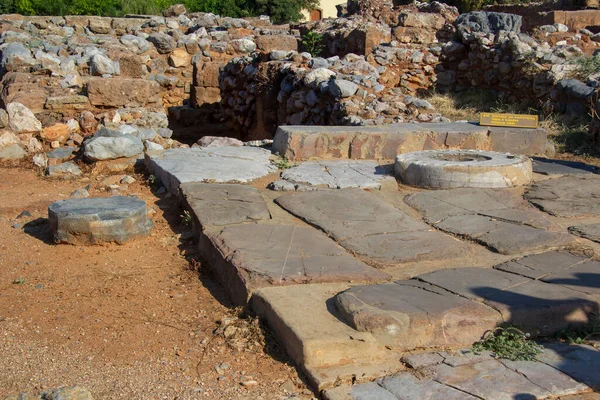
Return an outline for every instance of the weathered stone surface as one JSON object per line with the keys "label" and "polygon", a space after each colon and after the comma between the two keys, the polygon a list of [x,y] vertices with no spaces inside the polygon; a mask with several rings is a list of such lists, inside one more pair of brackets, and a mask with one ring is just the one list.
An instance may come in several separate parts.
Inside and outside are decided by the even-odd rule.
{"label": "weathered stone surface", "polygon": [[344,247],[378,265],[388,265],[411,261],[452,258],[465,253],[465,246],[458,241],[439,232],[433,231],[425,224],[412,218],[384,201],[369,193],[359,189],[347,189],[332,191],[318,191],[289,194],[279,197],[276,202],[291,213],[320,228]]}
{"label": "weathered stone surface", "polygon": [[54,240],[58,243],[85,244],[91,244],[103,242],[110,242],[123,243],[132,238],[147,235],[152,227],[152,222],[147,218],[146,202],[135,198],[119,196],[104,198],[87,198],[63,200],[52,203],[48,209],[50,225]]}
{"label": "weathered stone surface", "polygon": [[165,54],[169,53],[175,49],[176,43],[172,36],[162,33],[154,33],[149,36],[147,40],[152,43],[155,47],[159,54]]}
{"label": "weathered stone surface", "polygon": [[119,62],[114,62],[108,57],[102,54],[98,53],[93,56],[90,61],[90,74],[96,76],[102,76],[106,74],[111,75],[120,75],[120,69]]}
{"label": "weathered stone surface", "polygon": [[600,224],[588,224],[586,225],[581,225],[573,226],[569,227],[569,232],[575,235],[594,241],[600,243]]}
{"label": "weathered stone surface", "polygon": [[270,52],[274,50],[298,51],[298,40],[296,37],[289,35],[262,35],[255,38],[256,45],[258,50],[265,52]]}
{"label": "weathered stone surface", "polygon": [[102,136],[94,137],[84,143],[84,155],[89,159],[93,161],[113,159],[124,157],[130,157],[138,155],[144,151],[144,147],[142,141],[128,133],[117,137],[110,137]]}
{"label": "weathered stone surface", "polygon": [[354,95],[358,89],[358,85],[350,81],[342,79],[335,79],[330,82],[328,86],[331,94],[336,97],[346,98]]}
{"label": "weathered stone surface", "polygon": [[394,177],[390,176],[392,170],[391,166],[382,166],[373,161],[333,160],[331,161],[310,161],[304,162],[297,166],[285,170],[282,174],[282,179],[295,183],[299,183],[317,187],[326,187],[335,189],[356,188],[381,189],[384,184],[390,187],[397,185]]}
{"label": "weathered stone surface", "polygon": [[575,265],[568,269],[554,272],[539,279],[545,282],[563,286],[575,291],[583,293],[600,299],[600,262],[588,260]]}
{"label": "weathered stone surface", "polygon": [[564,160],[547,159],[545,158],[533,157],[532,161],[533,165],[533,172],[545,175],[557,175],[580,174],[588,174],[598,171],[598,167],[580,162]]}
{"label": "weathered stone surface", "polygon": [[480,339],[483,332],[494,329],[502,320],[501,315],[496,311],[479,303],[467,300],[456,295],[428,284],[416,281],[399,281],[394,283],[354,287],[336,296],[337,307],[344,318],[350,325],[359,331],[367,331],[373,333],[380,341],[396,349],[409,350],[416,348],[467,346]]}
{"label": "weathered stone surface", "polygon": [[197,144],[202,147],[219,146],[231,146],[240,147],[244,145],[244,143],[238,139],[227,137],[205,136],[197,140]]}
{"label": "weathered stone surface", "polygon": [[404,184],[426,188],[441,189],[465,187],[502,188],[520,186],[529,184],[532,178],[532,167],[531,160],[527,157],[487,151],[467,150],[429,150],[431,151],[412,152],[396,156],[395,170],[397,175]]}
{"label": "weathered stone surface", "polygon": [[16,144],[12,144],[4,147],[0,147],[0,160],[16,160],[24,158],[28,154],[20,145]]}
{"label": "weathered stone surface", "polygon": [[7,104],[6,109],[8,116],[10,129],[18,133],[38,132],[42,130],[42,124],[35,116],[32,111],[22,104],[17,102],[14,102]]}
{"label": "weathered stone surface", "polygon": [[546,283],[492,269],[476,268],[461,268],[441,270],[428,274],[417,277],[426,282],[443,288],[451,292],[470,299],[479,301],[499,311],[505,322],[513,324],[534,333],[549,334],[565,328],[571,324],[586,323],[598,307],[598,302],[584,294],[559,285]]}
{"label": "weathered stone surface", "polygon": [[600,352],[592,346],[582,345],[570,345],[559,343],[550,343],[545,345],[545,351],[537,356],[537,360],[549,365],[578,381],[583,383],[596,390],[600,387],[600,374],[597,373],[600,369]]}
{"label": "weathered stone surface", "polygon": [[558,252],[552,251],[539,254],[531,255],[495,266],[494,268],[502,271],[516,274],[533,279],[539,279],[557,272],[568,270],[574,266],[589,260],[585,258],[566,252]]}
{"label": "weathered stone surface", "polygon": [[541,181],[536,183],[526,192],[525,197],[532,203],[544,211],[560,217],[574,217],[590,215],[600,215],[600,209],[600,176],[589,174],[584,175],[568,176]]}
{"label": "weathered stone surface", "polygon": [[206,233],[201,236],[200,249],[205,259],[209,261],[219,276],[235,303],[245,305],[255,289],[268,286],[313,283],[363,281],[372,282],[387,280],[389,276],[355,259],[337,244],[312,228],[283,225],[273,225],[254,224],[229,226],[217,233]]}
{"label": "weathered stone surface", "polygon": [[413,369],[418,369],[423,368],[442,363],[444,359],[440,354],[436,353],[420,353],[416,354],[409,354],[402,357],[402,362],[406,364]]}
{"label": "weathered stone surface", "polygon": [[299,161],[314,158],[393,159],[399,154],[416,151],[440,149],[472,149],[505,152],[526,155],[542,154],[546,153],[547,134],[544,130],[514,129],[500,129],[478,126],[466,123],[405,123],[380,126],[363,126],[359,127],[343,126],[280,126],[274,138],[273,152],[294,161]]}
{"label": "weathered stone surface", "polygon": [[527,251],[539,250],[563,247],[574,240],[567,233],[553,232],[561,228],[554,225],[541,213],[533,208],[520,198],[508,191],[485,189],[454,189],[445,191],[434,191],[417,193],[406,198],[407,203],[423,213],[425,220],[431,223],[438,228],[458,236],[464,236],[477,241],[502,254],[518,254]]}
{"label": "weathered stone surface", "polygon": [[3,129],[7,127],[8,125],[8,114],[4,109],[0,109],[0,129]]}
{"label": "weathered stone surface", "polygon": [[405,399],[436,400],[440,399],[451,400],[472,400],[476,399],[475,397],[430,379],[426,378],[419,379],[410,373],[402,373],[397,375],[387,377],[378,382],[379,384],[393,394],[398,399]]}
{"label": "weathered stone surface", "polygon": [[182,149],[172,149],[146,155],[146,164],[151,173],[158,177],[165,187],[171,192],[176,192],[180,184],[186,182],[247,182],[261,177],[277,170],[270,162],[270,152],[264,149],[244,146],[240,147],[223,146],[221,147],[213,147]]}
{"label": "weathered stone surface", "polygon": [[109,79],[101,78],[91,78],[87,84],[87,91],[90,102],[93,106],[110,107],[142,107],[151,103],[157,103],[159,99],[157,96],[160,90],[160,86],[156,81],[150,80],[136,79],[114,78]]}
{"label": "weathered stone surface", "polygon": [[81,169],[75,164],[71,162],[68,162],[49,166],[46,170],[46,175],[51,178],[74,179],[82,175]]}
{"label": "weathered stone surface", "polygon": [[71,128],[66,124],[59,123],[43,129],[39,136],[47,142],[57,141],[61,144],[66,142],[69,138],[71,132]]}
{"label": "weathered stone surface", "polygon": [[231,184],[213,184],[193,182],[188,182],[180,185],[180,191],[187,206],[191,209],[201,228],[209,226],[222,226],[270,219],[270,214],[263,199],[256,188],[250,186]]}

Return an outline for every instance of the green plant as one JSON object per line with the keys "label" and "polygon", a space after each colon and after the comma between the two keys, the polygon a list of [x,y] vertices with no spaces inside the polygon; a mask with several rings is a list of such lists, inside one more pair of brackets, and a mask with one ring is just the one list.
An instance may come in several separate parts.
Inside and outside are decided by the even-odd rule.
{"label": "green plant", "polygon": [[567,329],[559,331],[556,335],[556,339],[560,341],[566,342],[569,344],[585,344],[589,340],[597,338],[600,338],[600,319],[597,315],[596,317],[591,319],[586,325],[578,329]]}
{"label": "green plant", "polygon": [[274,163],[277,168],[280,169],[284,170],[287,169],[297,166],[297,164],[291,162],[286,158],[288,157],[282,157]]}
{"label": "green plant", "polygon": [[155,175],[149,175],[148,180],[151,184],[155,184],[157,179]]}
{"label": "green plant", "polygon": [[19,277],[15,279],[11,282],[14,284],[22,285],[25,284],[25,279],[21,277]]}
{"label": "green plant", "polygon": [[302,36],[302,40],[301,42],[303,47],[305,51],[309,52],[313,57],[318,57],[322,52],[324,48],[323,40],[323,36],[315,31],[310,29],[306,34]]}
{"label": "green plant", "polygon": [[493,353],[496,358],[502,358],[514,361],[533,361],[537,355],[543,351],[543,347],[533,341],[528,339],[530,335],[525,333],[514,327],[507,328],[499,328],[493,331],[487,332],[481,340],[473,344],[472,350],[475,354],[479,354],[483,351],[489,351]]}
{"label": "green plant", "polygon": [[600,56],[582,55],[571,60],[570,63],[574,65],[576,69],[573,72],[573,77],[578,78],[584,80],[588,78],[589,76],[600,73]]}
{"label": "green plant", "polygon": [[193,218],[191,214],[188,210],[184,210],[182,214],[180,216],[184,224],[189,226],[192,225],[193,221]]}

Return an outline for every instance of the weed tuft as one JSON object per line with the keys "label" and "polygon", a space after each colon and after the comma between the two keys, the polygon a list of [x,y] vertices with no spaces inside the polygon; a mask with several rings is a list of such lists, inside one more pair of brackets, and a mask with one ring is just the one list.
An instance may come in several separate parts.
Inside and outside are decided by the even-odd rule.
{"label": "weed tuft", "polygon": [[472,349],[472,353],[479,354],[484,351],[489,351],[493,353],[496,358],[508,359],[512,361],[533,361],[537,355],[543,351],[543,347],[535,342],[529,339],[530,335],[525,333],[514,327],[500,328],[487,332],[481,340],[473,344]]}

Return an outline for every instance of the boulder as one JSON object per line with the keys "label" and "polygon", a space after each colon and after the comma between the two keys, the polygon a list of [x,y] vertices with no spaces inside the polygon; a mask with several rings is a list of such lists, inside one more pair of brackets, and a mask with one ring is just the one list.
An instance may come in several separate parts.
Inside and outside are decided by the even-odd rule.
{"label": "boulder", "polygon": [[163,11],[163,16],[166,17],[178,17],[178,16],[186,14],[186,9],[184,5],[182,4],[173,4]]}
{"label": "boulder", "polygon": [[6,45],[2,50],[2,55],[0,59],[0,71],[19,71],[28,72],[31,66],[35,65],[35,61],[33,58],[29,49],[22,44],[17,42],[13,42]]}
{"label": "boulder", "polygon": [[0,147],[0,160],[16,160],[24,158],[27,154],[18,144],[14,144],[4,147]]}
{"label": "boulder", "polygon": [[513,14],[495,12],[473,11],[459,16],[454,23],[458,31],[461,38],[465,39],[468,33],[476,32],[486,34],[496,34],[500,31],[514,32],[519,33],[522,25],[522,16]]}
{"label": "boulder", "polygon": [[3,129],[7,127],[8,125],[8,114],[4,109],[0,109],[0,129]]}
{"label": "boulder", "polygon": [[336,73],[328,69],[324,68],[318,68],[306,74],[303,79],[305,84],[306,85],[314,89],[317,89],[320,83],[325,82],[336,75]]}
{"label": "boulder", "polygon": [[358,85],[352,82],[342,79],[335,79],[329,82],[329,90],[332,95],[336,97],[341,97],[343,98],[352,96],[356,93],[358,89]]}
{"label": "boulder", "polygon": [[158,53],[163,54],[167,54],[173,51],[176,47],[176,43],[172,36],[162,33],[154,33],[149,36],[147,40],[153,44],[158,52]]}
{"label": "boulder", "polygon": [[22,104],[17,102],[12,102],[7,105],[7,109],[9,120],[9,128],[16,132],[21,133],[38,132],[42,130],[42,124],[35,116],[31,110],[30,110]]}
{"label": "boulder", "polygon": [[59,123],[49,127],[43,129],[40,135],[41,138],[50,143],[56,141],[60,143],[64,143],[70,138],[71,128],[66,124]]}
{"label": "boulder", "polygon": [[120,75],[120,69],[119,62],[112,61],[108,56],[98,53],[91,58],[89,66],[90,70],[90,74],[96,76],[101,76],[106,74],[111,75]]}
{"label": "boulder", "polygon": [[115,159],[125,157],[132,157],[140,154],[145,150],[141,140],[129,134],[118,137],[106,137],[102,136],[93,138],[84,143],[84,155],[92,161]]}
{"label": "boulder", "polygon": [[173,51],[169,57],[169,64],[173,67],[177,68],[181,67],[185,67],[189,65],[191,60],[191,57],[185,49],[181,48]]}

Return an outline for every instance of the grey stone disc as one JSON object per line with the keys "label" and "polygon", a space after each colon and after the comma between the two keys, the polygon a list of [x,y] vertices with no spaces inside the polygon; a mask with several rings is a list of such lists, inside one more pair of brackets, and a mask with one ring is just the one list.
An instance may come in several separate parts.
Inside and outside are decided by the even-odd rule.
{"label": "grey stone disc", "polygon": [[147,218],[146,202],[132,197],[114,196],[106,198],[82,198],[57,201],[51,204],[48,209],[51,230],[55,242],[60,243],[83,244],[92,244],[104,242],[115,242],[121,244],[130,239],[148,234],[154,224]]}
{"label": "grey stone disc", "polygon": [[533,175],[531,160],[525,156],[486,151],[470,150],[431,150],[401,154],[396,157],[395,170],[397,175],[403,183],[418,187],[438,189],[468,187],[501,188],[521,186],[530,183]]}

